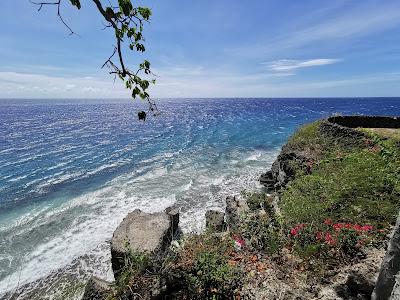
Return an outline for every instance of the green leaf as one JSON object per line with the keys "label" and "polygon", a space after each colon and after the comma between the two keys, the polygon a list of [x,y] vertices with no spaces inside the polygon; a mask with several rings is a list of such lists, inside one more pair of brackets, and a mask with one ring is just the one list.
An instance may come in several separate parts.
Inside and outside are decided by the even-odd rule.
{"label": "green leaf", "polygon": [[138,112],[138,119],[141,120],[145,121],[146,117],[146,112],[142,111]]}
{"label": "green leaf", "polygon": [[120,9],[124,14],[125,16],[129,16],[133,8],[133,6],[130,0],[118,0],[119,5]]}

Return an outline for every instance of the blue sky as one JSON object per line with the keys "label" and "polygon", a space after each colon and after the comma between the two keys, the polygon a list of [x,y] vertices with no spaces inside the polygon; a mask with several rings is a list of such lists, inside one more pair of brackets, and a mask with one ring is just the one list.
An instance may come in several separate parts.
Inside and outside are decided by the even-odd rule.
{"label": "blue sky", "polygon": [[[211,0],[186,1],[178,0],[149,1],[136,2],[151,7],[153,11],[152,21],[145,29],[147,51],[142,55],[127,52],[129,64],[134,65],[143,59],[149,59],[157,76],[157,84],[150,89],[152,97],[335,97],[358,96],[400,96],[400,0],[358,1],[309,1],[277,0],[273,1]],[[66,0],[62,10],[64,18],[79,36],[69,36],[67,29],[58,21],[54,7],[45,7],[39,12],[28,0],[0,1],[0,98],[127,98],[129,94],[118,80],[114,83],[105,70],[99,68],[111,53],[113,42],[112,33],[102,30],[102,22],[91,0],[83,0],[80,12],[71,7]]]}

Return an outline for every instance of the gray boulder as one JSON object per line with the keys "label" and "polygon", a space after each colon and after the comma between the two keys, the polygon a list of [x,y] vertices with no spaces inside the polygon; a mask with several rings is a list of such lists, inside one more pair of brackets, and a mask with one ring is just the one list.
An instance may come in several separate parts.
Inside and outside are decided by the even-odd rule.
{"label": "gray boulder", "polygon": [[233,228],[237,227],[240,221],[240,217],[249,210],[246,199],[243,198],[239,196],[228,196],[226,199],[226,221],[229,226]]}
{"label": "gray boulder", "polygon": [[207,228],[215,232],[221,232],[225,230],[226,226],[224,218],[225,214],[223,212],[215,210],[208,210],[205,215],[206,221],[206,228]]}
{"label": "gray boulder", "polygon": [[108,282],[98,278],[94,276],[92,276],[87,283],[85,289],[84,293],[82,297],[82,300],[103,300],[107,299],[108,295],[109,290],[110,291],[111,287],[111,283]]}
{"label": "gray boulder", "polygon": [[400,299],[399,294],[400,296],[400,285],[396,281],[396,276],[399,277],[400,267],[400,214],[399,214],[389,242],[387,251],[383,260],[378,278],[371,299],[376,300],[383,300],[390,299],[392,294],[392,299]]}
{"label": "gray boulder", "polygon": [[124,266],[126,256],[133,252],[144,252],[156,256],[160,256],[169,246],[175,235],[178,231],[179,217],[179,212],[177,208],[167,208],[165,212],[161,212],[150,214],[137,209],[127,215],[114,232],[111,242],[111,264],[116,279]]}

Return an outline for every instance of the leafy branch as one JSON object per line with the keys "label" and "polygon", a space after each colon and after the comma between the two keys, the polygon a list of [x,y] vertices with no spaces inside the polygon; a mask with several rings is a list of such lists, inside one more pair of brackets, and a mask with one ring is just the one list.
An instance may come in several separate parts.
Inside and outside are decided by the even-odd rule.
{"label": "leafy branch", "polygon": [[[137,70],[132,71],[125,65],[123,51],[123,45],[128,44],[130,51],[145,52],[143,30],[144,24],[149,22],[152,13],[150,9],[145,7],[133,7],[131,0],[118,0],[118,5],[113,6],[110,1],[107,6],[103,6],[102,0],[92,0],[98,11],[103,17],[106,23],[104,28],[109,28],[113,30],[116,44],[110,57],[103,63],[102,68],[109,67],[109,73],[122,80],[126,88],[130,90],[133,99],[140,98],[148,102],[149,106],[149,111],[155,115],[158,113],[157,106],[151,99],[147,91],[151,83],[155,85],[155,79],[149,80],[142,78],[143,73],[146,76],[154,75],[150,68],[150,62],[146,60],[139,64]],[[29,0],[34,4],[39,6],[38,12],[45,6],[50,5],[57,6],[57,14],[60,20],[66,27],[69,31],[70,35],[76,34],[64,20],[61,14],[60,9],[62,0],[50,2],[34,2]],[[79,10],[81,7],[81,0],[69,0],[69,2]],[[145,120],[146,116],[146,112],[142,111],[138,113],[139,120]]]}

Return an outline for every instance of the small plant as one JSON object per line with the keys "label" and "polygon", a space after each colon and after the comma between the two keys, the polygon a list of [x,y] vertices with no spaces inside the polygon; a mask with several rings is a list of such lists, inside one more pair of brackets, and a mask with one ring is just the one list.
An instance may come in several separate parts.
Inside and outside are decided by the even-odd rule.
{"label": "small plant", "polygon": [[276,223],[274,218],[273,218],[268,214],[261,215],[255,214],[250,214],[242,220],[241,231],[244,238],[249,241],[249,244],[256,249],[265,251],[267,254],[271,255],[277,253],[281,247],[282,243],[279,227]]}
{"label": "small plant", "polygon": [[259,192],[244,192],[242,193],[246,200],[248,206],[249,206],[250,210],[256,210],[263,209],[268,213],[272,212],[272,204],[273,198],[265,193]]}
{"label": "small plant", "polygon": [[150,288],[154,283],[154,279],[157,279],[159,275],[159,262],[157,262],[155,257],[146,252],[134,251],[128,247],[124,260],[124,266],[116,280],[113,287],[108,296],[107,300],[118,299],[131,299],[134,295],[139,294],[147,293]]}
{"label": "small plant", "polygon": [[194,236],[186,240],[183,247],[169,263],[167,267],[167,272],[180,279],[182,286],[180,287],[181,293],[190,299],[229,299],[233,298],[235,291],[238,287],[238,283],[240,279],[240,272],[236,267],[229,264],[230,256],[235,252],[232,240],[220,238],[204,234],[205,235]]}

